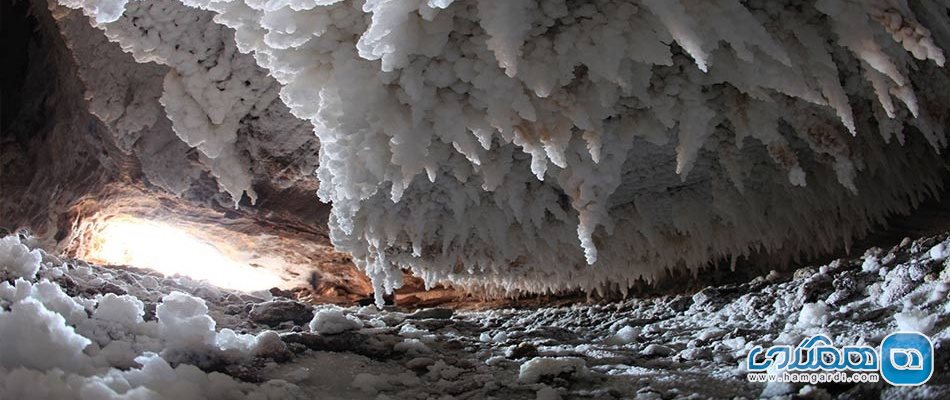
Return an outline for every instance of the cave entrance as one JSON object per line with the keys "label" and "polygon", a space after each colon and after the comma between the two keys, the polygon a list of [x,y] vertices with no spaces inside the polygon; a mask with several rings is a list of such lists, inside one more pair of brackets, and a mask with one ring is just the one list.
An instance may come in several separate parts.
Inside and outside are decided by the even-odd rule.
{"label": "cave entrance", "polygon": [[110,218],[94,231],[82,257],[88,261],[110,265],[125,265],[153,270],[168,276],[179,275],[205,281],[219,287],[251,292],[282,286],[284,280],[274,271],[246,262],[247,255],[225,244],[202,238],[190,232],[188,228],[169,223],[128,216]]}

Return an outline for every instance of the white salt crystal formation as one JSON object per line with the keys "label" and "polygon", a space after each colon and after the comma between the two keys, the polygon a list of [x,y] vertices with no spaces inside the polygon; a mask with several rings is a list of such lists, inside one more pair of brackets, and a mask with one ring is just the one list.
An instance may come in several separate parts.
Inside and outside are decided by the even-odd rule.
{"label": "white salt crystal formation", "polygon": [[32,279],[36,274],[39,268],[42,257],[39,251],[34,249],[30,249],[25,243],[21,243],[20,237],[14,234],[0,238],[0,278],[4,279],[10,279],[21,278]]}
{"label": "white salt crystal formation", "polygon": [[332,335],[362,328],[362,322],[357,318],[350,315],[345,315],[339,307],[332,306],[318,310],[309,324],[311,331],[324,335]]}
{"label": "white salt crystal formation", "polygon": [[[158,57],[187,73],[167,76],[162,102],[180,137],[221,163],[218,173],[238,191],[248,181],[227,152],[236,132],[233,121],[254,107],[254,99],[267,93],[245,66],[222,59],[194,66],[191,54],[203,52],[201,36],[227,34],[206,18],[233,29],[236,49],[249,54],[281,85],[280,97],[296,116],[311,122],[321,143],[319,159],[320,199],[334,204],[330,224],[333,244],[350,253],[373,280],[378,297],[401,285],[400,268],[408,268],[431,284],[442,280],[492,291],[625,290],[638,278],[653,279],[667,268],[696,268],[710,261],[765,251],[783,258],[826,251],[843,245],[890,213],[908,211],[939,186],[950,94],[942,47],[950,44],[947,2],[704,0],[583,1],[551,0],[469,1],[435,0],[195,0],[144,2],[59,0],[65,5],[84,9],[111,38],[144,62]],[[192,13],[202,24],[186,23]]]}
{"label": "white salt crystal formation", "polygon": [[[104,272],[94,277],[88,265],[68,265],[38,249],[32,249],[15,234],[0,239],[0,276],[21,275],[15,279],[0,281],[0,366],[0,396],[4,399],[166,399],[194,398],[237,399],[275,399],[294,398],[296,387],[284,381],[269,381],[259,385],[246,383],[219,372],[206,373],[193,364],[212,361],[216,363],[243,363],[255,357],[272,357],[287,351],[277,332],[264,330],[254,335],[237,333],[227,328],[216,331],[205,300],[176,290],[166,295],[141,286],[140,276],[125,275],[130,280],[124,281]],[[93,280],[111,279],[135,294],[94,294],[94,286],[86,286]],[[155,316],[148,321],[144,320],[145,306],[142,299],[160,300],[155,308]],[[61,283],[67,281],[82,294],[72,296],[66,293]],[[49,277],[64,278],[68,279],[51,281]]]}

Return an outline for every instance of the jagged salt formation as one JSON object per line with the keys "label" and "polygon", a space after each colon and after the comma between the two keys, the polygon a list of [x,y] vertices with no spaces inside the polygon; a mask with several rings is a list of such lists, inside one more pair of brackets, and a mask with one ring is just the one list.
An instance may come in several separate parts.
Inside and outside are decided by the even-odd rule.
{"label": "jagged salt formation", "polygon": [[[255,65],[253,58],[237,51],[232,33],[228,28],[212,23],[213,13],[187,7],[176,1],[140,2],[123,10],[123,4],[94,3],[98,13],[92,25],[101,28],[109,39],[131,54],[136,62],[146,64],[143,68],[130,69],[115,65],[126,60],[111,55],[112,47],[90,44],[88,39],[73,37],[90,104],[90,111],[112,126],[121,147],[132,147],[133,143],[141,147],[143,170],[151,182],[177,194],[183,193],[202,172],[182,161],[189,146],[198,150],[198,162],[215,178],[221,190],[227,192],[236,205],[245,193],[253,204],[258,196],[252,187],[255,167],[245,152],[258,153],[257,145],[239,143],[239,132],[261,119],[268,120],[272,114],[281,114],[270,105],[277,99],[277,86],[272,78]],[[265,123],[272,129],[294,132],[292,120],[289,127],[287,123]],[[162,137],[168,121],[181,144]],[[156,107],[162,107],[167,121],[153,113]],[[283,149],[277,142],[269,150],[280,155]],[[82,33],[68,27],[63,29],[67,35]],[[278,134],[274,136],[302,147],[298,140],[288,140]],[[172,148],[179,154],[169,154]]]}
{"label": "jagged salt formation", "polygon": [[[495,290],[625,289],[639,277],[651,279],[666,268],[696,267],[712,259],[738,257],[759,249],[784,257],[833,249],[893,212],[907,211],[939,186],[942,164],[936,153],[946,146],[948,83],[941,46],[950,45],[946,1],[920,4],[898,0],[834,1],[645,0],[641,1],[257,0],[232,1],[182,0],[183,5],[215,13],[214,22],[234,29],[236,49],[249,54],[281,84],[280,97],[296,116],[311,121],[321,142],[319,165],[320,199],[334,203],[330,224],[334,244],[348,251],[373,280],[379,294],[401,285],[399,268],[410,268],[431,283],[443,280]],[[194,33],[164,21],[187,10],[171,1],[129,3],[122,0],[61,0],[63,4],[82,9],[140,61],[173,45],[196,51]],[[195,89],[189,76],[167,76],[162,101],[180,136],[209,156],[224,152],[230,137],[226,107],[245,113],[266,88],[218,86],[241,93],[233,97]],[[198,104],[213,124],[188,113]],[[164,62],[188,64],[188,57],[163,56]],[[224,34],[219,26],[198,24],[214,34]],[[196,68],[196,75],[215,75],[215,69]]]}

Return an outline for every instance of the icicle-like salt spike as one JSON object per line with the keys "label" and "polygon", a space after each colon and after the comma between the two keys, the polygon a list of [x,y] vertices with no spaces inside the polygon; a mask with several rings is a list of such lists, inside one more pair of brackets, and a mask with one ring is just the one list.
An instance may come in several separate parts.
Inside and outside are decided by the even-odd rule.
{"label": "icicle-like salt spike", "polygon": [[839,71],[831,55],[826,48],[826,41],[822,39],[812,26],[796,24],[792,28],[793,34],[800,44],[801,59],[808,66],[808,70],[817,82],[821,89],[822,95],[835,110],[839,118],[853,136],[857,133],[854,121],[853,112],[847,96],[839,81]]}
{"label": "icicle-like salt spike", "polygon": [[[684,181],[692,168],[700,150],[708,137],[712,132],[711,120],[715,117],[715,113],[703,103],[690,99],[682,103],[680,111],[682,115],[678,127],[679,133],[678,137],[679,141],[677,146],[676,171]],[[698,96],[697,92],[691,96]]]}
{"label": "icicle-like salt spike", "polygon": [[[896,111],[891,94],[890,85],[885,76],[876,70],[868,67],[864,69],[865,75],[872,85],[874,91],[881,106],[885,111],[888,117],[892,119],[896,117]],[[863,62],[862,66],[866,66]]]}
{"label": "icicle-like salt spike", "polygon": [[693,57],[698,68],[704,72],[708,71],[708,56],[702,48],[702,41],[698,34],[694,32],[692,27],[696,25],[693,20],[688,14],[682,3],[678,0],[644,0],[644,5],[650,9],[657,16],[680,46],[682,47]]}
{"label": "icicle-like salt spike", "polygon": [[484,42],[488,48],[494,52],[499,66],[504,69],[507,76],[514,77],[518,72],[518,60],[520,56],[521,50],[531,26],[521,22],[528,19],[528,15],[536,3],[530,0],[511,0],[500,2],[478,2],[479,22],[490,38]]}

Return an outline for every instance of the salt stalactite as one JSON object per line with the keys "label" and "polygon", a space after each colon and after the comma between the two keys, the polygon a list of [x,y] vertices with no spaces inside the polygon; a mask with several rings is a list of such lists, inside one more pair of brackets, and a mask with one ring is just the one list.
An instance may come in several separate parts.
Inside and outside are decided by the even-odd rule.
{"label": "salt stalactite", "polygon": [[[934,71],[945,63],[941,47],[949,38],[932,35],[906,2],[882,0],[854,1],[600,1],[532,0],[504,1],[398,0],[334,1],[304,0],[183,0],[184,5],[215,13],[213,21],[234,30],[234,44],[281,84],[280,97],[296,116],[311,122],[320,141],[319,198],[334,205],[330,223],[332,239],[372,277],[379,295],[401,285],[399,268],[408,268],[430,282],[447,281],[496,292],[625,289],[638,278],[653,279],[666,268],[696,268],[711,260],[764,251],[781,258],[827,251],[851,240],[890,213],[907,211],[942,184],[935,152],[946,147],[947,116],[931,112],[949,106],[947,73]],[[147,62],[159,55],[184,75],[167,77],[163,103],[184,139],[210,157],[223,155],[235,131],[228,125],[252,108],[253,99],[268,91],[257,84],[230,86],[247,68],[225,48],[211,69],[167,48],[207,51],[202,35],[224,35],[227,31],[209,24],[206,32],[184,32],[171,21],[186,10],[172,3],[60,0],[66,5],[83,8],[112,38]],[[942,17],[926,16],[946,26],[945,2]],[[237,166],[221,161],[222,175]],[[157,22],[142,29],[142,17]],[[894,136],[901,144],[885,144]]]}
{"label": "salt stalactite", "polygon": [[228,192],[236,204],[247,194],[253,204],[257,196],[251,187],[252,179],[247,162],[234,146],[241,120],[249,115],[256,115],[278,95],[272,79],[259,71],[252,58],[237,51],[232,33],[225,27],[212,23],[213,13],[187,7],[175,0],[140,2],[87,0],[82,1],[63,1],[63,5],[76,8],[81,7],[88,14],[94,15],[94,25],[104,30],[109,40],[116,42],[140,63],[153,62],[171,67],[164,80],[164,88],[160,102],[176,133],[181,140],[200,151],[203,162],[217,179],[222,190]]}

